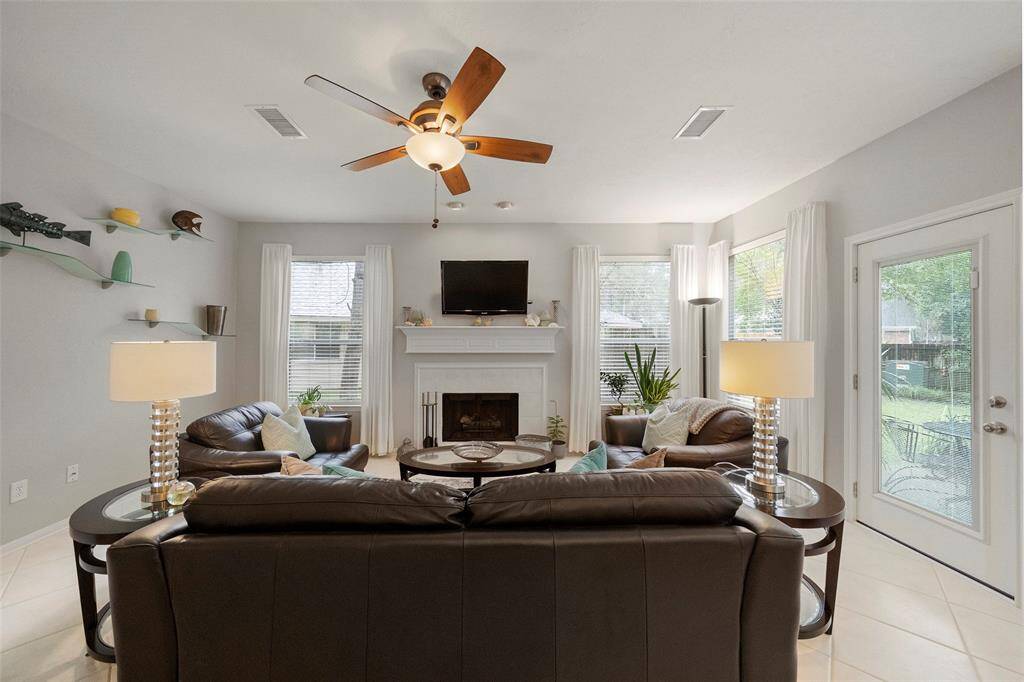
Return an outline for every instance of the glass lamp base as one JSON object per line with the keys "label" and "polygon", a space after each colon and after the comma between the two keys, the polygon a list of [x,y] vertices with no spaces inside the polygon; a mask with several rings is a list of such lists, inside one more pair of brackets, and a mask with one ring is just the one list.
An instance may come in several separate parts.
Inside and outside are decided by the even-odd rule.
{"label": "glass lamp base", "polygon": [[773,480],[765,481],[758,480],[755,473],[752,472],[746,475],[745,480],[747,489],[758,496],[767,497],[783,496],[785,493],[785,479],[779,475],[774,475]]}

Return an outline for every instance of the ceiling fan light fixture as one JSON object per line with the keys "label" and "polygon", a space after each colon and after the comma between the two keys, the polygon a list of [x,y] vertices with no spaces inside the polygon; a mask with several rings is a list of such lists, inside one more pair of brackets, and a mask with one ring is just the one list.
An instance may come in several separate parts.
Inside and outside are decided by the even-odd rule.
{"label": "ceiling fan light fixture", "polygon": [[465,154],[465,148],[461,141],[450,135],[433,131],[414,134],[406,143],[405,148],[408,155],[416,164],[426,169],[436,171],[447,171],[460,163]]}

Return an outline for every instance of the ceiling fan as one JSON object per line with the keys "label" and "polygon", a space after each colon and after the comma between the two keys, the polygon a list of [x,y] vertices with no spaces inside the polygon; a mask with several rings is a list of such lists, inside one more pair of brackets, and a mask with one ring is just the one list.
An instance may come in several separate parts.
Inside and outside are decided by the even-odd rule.
{"label": "ceiling fan", "polygon": [[505,71],[505,66],[478,46],[472,52],[452,82],[443,74],[434,72],[424,75],[422,84],[430,99],[421,103],[406,118],[340,85],[318,75],[311,75],[304,81],[309,87],[393,125],[405,128],[413,134],[404,145],[355,160],[341,166],[353,171],[363,171],[408,155],[419,166],[440,174],[451,194],[456,195],[469,191],[470,185],[460,164],[466,152],[484,156],[533,163],[546,163],[553,149],[551,145],[515,139],[462,135],[463,126],[492,90]]}

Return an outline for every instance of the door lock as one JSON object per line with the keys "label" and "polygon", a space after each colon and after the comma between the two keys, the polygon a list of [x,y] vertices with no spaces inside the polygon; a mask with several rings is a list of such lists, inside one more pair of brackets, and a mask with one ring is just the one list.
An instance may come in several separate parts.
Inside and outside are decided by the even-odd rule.
{"label": "door lock", "polygon": [[1000,395],[992,395],[988,400],[989,406],[993,408],[1003,408],[1006,406],[1007,402],[1006,398]]}
{"label": "door lock", "polygon": [[988,422],[983,425],[983,430],[988,433],[1004,434],[1007,430],[1007,426],[1004,423],[997,421],[993,422]]}

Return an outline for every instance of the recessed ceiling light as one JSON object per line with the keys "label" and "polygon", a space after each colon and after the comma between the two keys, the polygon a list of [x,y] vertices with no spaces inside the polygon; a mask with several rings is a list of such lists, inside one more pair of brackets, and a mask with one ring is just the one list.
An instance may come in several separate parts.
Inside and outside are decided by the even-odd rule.
{"label": "recessed ceiling light", "polygon": [[512,201],[503,200],[505,201],[499,201],[494,205],[501,210],[510,210],[514,205]]}
{"label": "recessed ceiling light", "polygon": [[721,115],[732,107],[726,106],[700,106],[693,114],[676,134],[674,139],[698,139],[703,137],[707,132],[711,125],[715,123]]}
{"label": "recessed ceiling light", "polygon": [[445,204],[449,209],[454,211],[458,211],[462,210],[465,206],[463,202],[457,201],[452,201]]}

